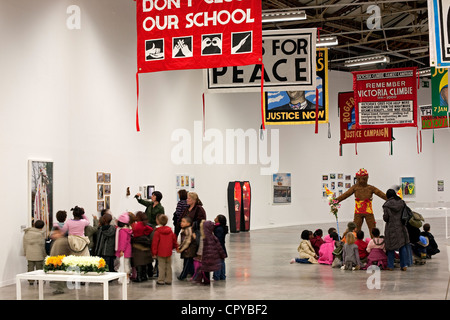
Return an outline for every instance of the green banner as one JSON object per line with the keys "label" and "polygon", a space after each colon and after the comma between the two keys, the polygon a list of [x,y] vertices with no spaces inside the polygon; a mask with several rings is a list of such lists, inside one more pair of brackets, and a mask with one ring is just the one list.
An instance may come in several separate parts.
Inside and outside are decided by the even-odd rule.
{"label": "green banner", "polygon": [[432,117],[446,117],[448,114],[448,102],[449,98],[448,89],[448,68],[439,68],[431,67],[431,75],[432,101]]}

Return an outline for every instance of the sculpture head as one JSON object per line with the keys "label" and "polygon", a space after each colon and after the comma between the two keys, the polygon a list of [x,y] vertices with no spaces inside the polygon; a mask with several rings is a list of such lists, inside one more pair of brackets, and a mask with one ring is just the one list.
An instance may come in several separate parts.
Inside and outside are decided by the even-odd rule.
{"label": "sculpture head", "polygon": [[357,183],[358,184],[362,186],[367,186],[368,180],[368,173],[366,169],[362,168],[356,173],[356,177]]}

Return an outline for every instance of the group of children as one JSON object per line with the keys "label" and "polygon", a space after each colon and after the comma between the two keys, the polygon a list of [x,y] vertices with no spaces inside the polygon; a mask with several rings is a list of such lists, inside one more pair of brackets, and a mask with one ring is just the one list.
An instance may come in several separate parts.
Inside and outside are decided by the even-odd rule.
{"label": "group of children", "polygon": [[[198,283],[209,284],[211,271],[215,280],[226,280],[225,259],[227,255],[225,244],[225,237],[228,232],[227,220],[225,216],[219,214],[214,221],[202,220],[200,224],[193,229],[192,220],[188,217],[183,218],[181,222],[181,230],[178,239],[171,227],[167,226],[168,218],[165,214],[157,214],[156,219],[156,225],[148,225],[146,214],[140,211],[135,214],[128,212],[121,214],[118,219],[114,219],[110,210],[103,210],[99,219],[94,215],[92,227],[86,217],[82,208],[76,207],[74,214],[74,219],[66,220],[67,215],[65,211],[58,211],[51,233],[52,245],[46,251],[46,240],[44,230],[44,222],[39,220],[34,222],[33,226],[24,230],[23,245],[25,255],[28,262],[28,271],[43,268],[44,261],[47,255],[90,255],[102,257],[108,266],[109,271],[118,271],[128,273],[127,281],[143,282],[156,276],[158,285],[172,284],[172,255],[176,251],[183,260],[183,268],[177,279],[182,280],[191,280]],[[87,249],[78,252],[72,251],[71,242],[74,236],[78,242],[82,239]]]}
{"label": "group of children", "polygon": [[[372,228],[372,238],[364,238],[364,232],[361,230],[356,230],[356,224],[353,222],[349,222],[346,230],[340,239],[335,227],[330,228],[327,235],[324,238],[322,229],[317,229],[314,233],[309,230],[303,230],[301,234],[301,241],[298,247],[299,257],[291,260],[290,263],[296,263],[319,264],[330,265],[334,268],[340,268],[344,270],[365,270],[371,266],[374,265],[384,270],[389,269],[387,266],[387,258],[383,236],[378,228]],[[433,254],[440,253],[433,236],[430,232],[430,226],[428,223],[423,225],[423,229],[417,241],[410,239],[411,264],[413,263],[413,254],[416,264],[424,264],[426,259],[430,259]]]}

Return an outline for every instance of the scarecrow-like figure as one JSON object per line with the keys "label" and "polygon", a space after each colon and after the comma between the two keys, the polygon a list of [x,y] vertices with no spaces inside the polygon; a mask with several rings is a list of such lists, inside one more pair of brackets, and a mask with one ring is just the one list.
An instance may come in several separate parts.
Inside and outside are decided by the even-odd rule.
{"label": "scarecrow-like figure", "polygon": [[387,200],[386,194],[375,187],[368,184],[368,171],[362,168],[356,174],[356,178],[357,182],[350,188],[344,193],[336,199],[339,203],[344,200],[353,194],[355,195],[355,207],[354,222],[357,226],[357,230],[361,230],[362,225],[365,218],[371,236],[372,238],[372,230],[375,226],[375,220],[373,212],[372,204],[373,194],[375,194],[382,199]]}

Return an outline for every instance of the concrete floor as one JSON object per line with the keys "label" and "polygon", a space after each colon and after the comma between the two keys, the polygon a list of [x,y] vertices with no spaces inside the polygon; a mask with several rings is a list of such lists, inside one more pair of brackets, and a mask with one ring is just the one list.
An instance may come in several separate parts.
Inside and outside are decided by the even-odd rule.
{"label": "concrete floor", "polygon": [[[333,224],[308,225],[266,229],[227,235],[227,249],[230,257],[226,259],[227,273],[227,281],[212,281],[209,287],[175,279],[182,267],[182,261],[176,253],[173,260],[174,281],[172,285],[157,286],[155,280],[139,283],[129,283],[128,288],[128,300],[306,300],[310,299],[331,300],[441,300],[445,298],[449,276],[449,261],[447,255],[447,246],[450,242],[446,238],[445,218],[428,218],[426,222],[431,223],[432,231],[442,251],[421,266],[412,266],[404,273],[397,268],[393,271],[382,271],[378,274],[361,271],[346,271],[322,265],[289,264],[290,260],[298,255],[296,250],[299,244],[301,231],[305,229],[312,230],[321,228],[326,232]],[[66,293],[55,296],[49,284],[44,285],[44,296],[46,300],[98,300],[103,298],[102,286],[98,284],[88,284],[77,290],[66,289]],[[26,281],[22,281],[22,298],[28,300],[38,300],[38,285],[30,286]],[[0,300],[16,300],[16,289],[14,284],[0,288]],[[110,299],[118,300],[121,296],[120,286],[113,282],[110,287]],[[379,289],[368,287],[378,275]],[[346,227],[346,222],[340,224],[341,234]],[[383,222],[378,222],[380,229],[384,230]]]}

